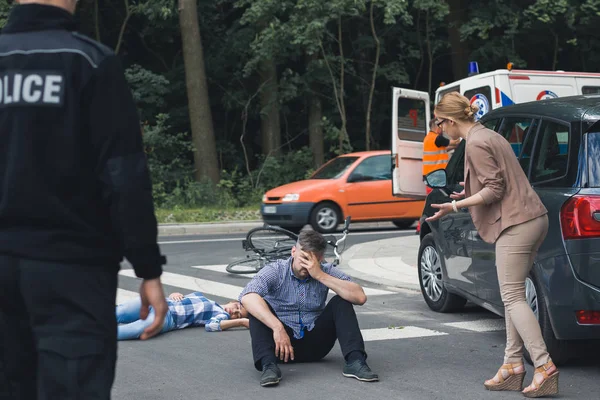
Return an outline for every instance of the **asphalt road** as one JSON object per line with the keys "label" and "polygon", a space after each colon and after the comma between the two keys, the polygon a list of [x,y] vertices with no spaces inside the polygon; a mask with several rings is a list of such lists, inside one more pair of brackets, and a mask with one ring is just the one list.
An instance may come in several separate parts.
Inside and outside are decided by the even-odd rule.
{"label": "asphalt road", "polygon": [[[147,341],[120,342],[117,374],[112,397],[117,400],[188,399],[257,399],[284,398],[289,400],[324,399],[399,399],[422,400],[447,399],[510,399],[523,398],[519,393],[488,392],[483,387],[483,381],[491,377],[502,362],[504,341],[503,320],[479,308],[469,307],[459,314],[441,314],[430,311],[419,293],[400,289],[398,291],[369,297],[367,304],[356,309],[366,342],[369,366],[380,375],[381,382],[363,383],[342,376],[343,359],[338,346],[320,363],[282,365],[283,379],[277,388],[261,388],[258,384],[260,373],[253,368],[249,333],[245,328],[211,334],[200,328],[192,328],[168,333]],[[161,238],[161,248],[170,261],[165,271],[195,279],[243,287],[248,278],[228,275],[218,268],[199,269],[192,266],[221,266],[245,254],[241,246],[242,234]],[[560,377],[561,399],[597,399],[597,380],[600,375],[599,357],[588,357],[562,367]],[[354,232],[348,238],[348,245],[395,236],[413,235],[415,231],[382,230]],[[120,288],[133,291],[137,289],[137,279],[121,276]],[[167,285],[166,291],[190,292],[176,286]],[[532,368],[528,366],[527,385],[532,377]]]}

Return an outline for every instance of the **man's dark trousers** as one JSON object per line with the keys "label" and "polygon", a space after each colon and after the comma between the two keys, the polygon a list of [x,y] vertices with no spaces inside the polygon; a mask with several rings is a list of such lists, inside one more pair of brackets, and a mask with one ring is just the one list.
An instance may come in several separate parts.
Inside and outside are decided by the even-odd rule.
{"label": "man's dark trousers", "polygon": [[115,374],[116,354],[117,347],[115,305],[118,265],[107,267],[28,260],[0,255],[0,311],[3,324],[2,347],[4,374],[3,380],[8,385],[7,392],[11,400],[34,400],[109,399]]}
{"label": "man's dark trousers", "polygon": [[[315,322],[315,326],[311,331],[305,330],[303,339],[295,339],[291,328],[284,324],[285,329],[290,339],[294,350],[295,362],[305,362],[318,361],[327,355],[338,339],[344,358],[354,351],[359,351],[365,355],[364,344],[353,305],[349,302],[336,295],[328,303],[322,313]],[[262,359],[275,362],[275,346],[272,330],[253,316],[249,314],[250,327],[254,364],[257,370],[262,370]]]}

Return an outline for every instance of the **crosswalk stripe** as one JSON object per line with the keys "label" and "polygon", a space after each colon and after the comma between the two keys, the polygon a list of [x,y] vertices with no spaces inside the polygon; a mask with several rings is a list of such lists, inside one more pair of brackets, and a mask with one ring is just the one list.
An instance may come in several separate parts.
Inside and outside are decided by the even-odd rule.
{"label": "crosswalk stripe", "polygon": [[470,321],[462,321],[458,322],[444,323],[443,325],[452,327],[462,329],[478,332],[485,332],[500,331],[505,329],[505,323],[504,319],[482,319],[484,320]]}
{"label": "crosswalk stripe", "polygon": [[395,292],[379,289],[369,288],[363,287],[363,289],[368,298],[368,296],[376,296],[385,295],[394,294]]}
{"label": "crosswalk stripe", "polygon": [[412,326],[408,326],[404,327],[400,327],[378,328],[361,330],[364,341],[371,341],[388,340],[403,339],[425,337],[449,335],[448,333],[431,330],[429,329]]}
{"label": "crosswalk stripe", "polygon": [[[437,331],[430,329],[413,326],[405,326],[403,327],[396,327],[365,329],[361,330],[362,335],[365,342],[370,341],[393,340],[425,337],[440,336],[448,335],[448,333]],[[476,321],[463,321],[447,323],[441,325],[478,332],[487,332],[504,330],[504,320],[500,319],[488,319]],[[189,283],[189,280],[196,280],[199,278],[188,277],[180,275],[175,277],[168,277],[162,282],[170,285],[181,287],[191,290],[200,290],[197,288],[193,288],[193,284]],[[115,305],[140,297],[138,292],[118,288]],[[188,283],[184,283],[187,287],[173,284],[178,282],[183,278],[187,279]],[[135,276],[128,270],[122,270],[120,274],[126,276]],[[174,275],[178,274],[163,273],[163,278],[165,274]],[[228,285],[236,288],[238,286]],[[229,296],[220,296],[224,298]]]}
{"label": "crosswalk stripe", "polygon": [[120,304],[125,302],[129,300],[136,299],[139,297],[139,293],[119,288],[117,290],[116,303],[114,304]]}
{"label": "crosswalk stripe", "polygon": [[[200,266],[191,266],[191,268],[223,273],[227,273],[225,269],[226,265],[202,265]],[[362,288],[367,296],[374,296],[394,294],[394,292],[380,289],[370,288]],[[244,277],[250,279],[257,274],[242,274],[238,276]],[[330,294],[334,294],[334,292],[330,290]]]}
{"label": "crosswalk stripe", "polygon": [[[226,268],[226,265],[204,265],[200,266],[191,266],[191,268],[199,269],[204,270],[222,273],[228,273],[225,268]],[[256,275],[256,273],[252,273],[250,274],[238,274],[238,276],[243,277],[250,279]]]}
{"label": "crosswalk stripe", "polygon": [[[361,330],[362,335],[365,342],[371,341],[392,340],[416,338],[449,335],[446,333],[413,326],[407,326],[405,327],[395,327],[383,328],[365,329]],[[122,289],[119,288],[117,292],[117,305],[129,300],[138,298],[139,294],[135,292]]]}
{"label": "crosswalk stripe", "polygon": [[[210,295],[231,299],[237,299],[242,290],[242,287],[213,281],[206,280],[199,278],[167,272],[163,272],[161,276],[161,280],[163,284],[185,289],[188,290],[201,292],[210,298]],[[135,274],[133,270],[129,269],[123,269],[118,273],[121,275],[135,278]]]}

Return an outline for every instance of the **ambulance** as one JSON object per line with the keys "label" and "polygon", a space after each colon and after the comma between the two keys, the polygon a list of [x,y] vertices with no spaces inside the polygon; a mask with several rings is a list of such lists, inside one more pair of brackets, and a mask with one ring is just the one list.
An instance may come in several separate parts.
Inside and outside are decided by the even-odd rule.
{"label": "ambulance", "polygon": [[[446,93],[459,92],[469,99],[471,103],[478,106],[477,120],[491,110],[513,104],[583,94],[600,94],[600,73],[527,70],[514,69],[510,62],[506,68],[480,74],[476,62],[470,62],[468,77],[449,84],[441,84],[435,94],[435,105]],[[394,87],[392,102],[392,145],[393,195],[403,197],[422,198],[426,197],[426,188],[423,182],[422,171],[423,140],[427,133],[432,113],[429,93]]]}

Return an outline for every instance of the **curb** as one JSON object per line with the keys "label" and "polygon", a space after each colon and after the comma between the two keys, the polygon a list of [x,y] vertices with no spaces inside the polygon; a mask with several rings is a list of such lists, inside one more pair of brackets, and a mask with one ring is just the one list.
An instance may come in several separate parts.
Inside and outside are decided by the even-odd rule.
{"label": "curb", "polygon": [[158,224],[158,235],[161,236],[188,235],[211,234],[247,233],[251,229],[263,226],[263,221],[237,221],[233,222],[211,223],[169,224]]}
{"label": "curb", "polygon": [[[357,279],[380,286],[397,289],[403,289],[418,292],[421,290],[418,284],[385,278],[377,275],[366,273],[350,267],[349,260],[356,259],[370,258],[372,256],[367,256],[361,257],[360,255],[363,248],[373,244],[371,241],[354,245],[342,253],[342,259],[338,268],[351,277]],[[408,268],[417,270],[415,268],[405,263],[399,258],[398,262],[402,262]],[[363,251],[363,254],[369,251]]]}
{"label": "curb", "polygon": [[[262,227],[265,223],[261,220],[252,220],[248,221],[211,222],[203,223],[162,223],[158,224],[158,236],[174,236],[210,234],[246,233],[251,229],[258,227]],[[352,232],[357,228],[360,230],[372,228],[394,228],[392,222],[361,222],[353,226],[349,231]]]}

